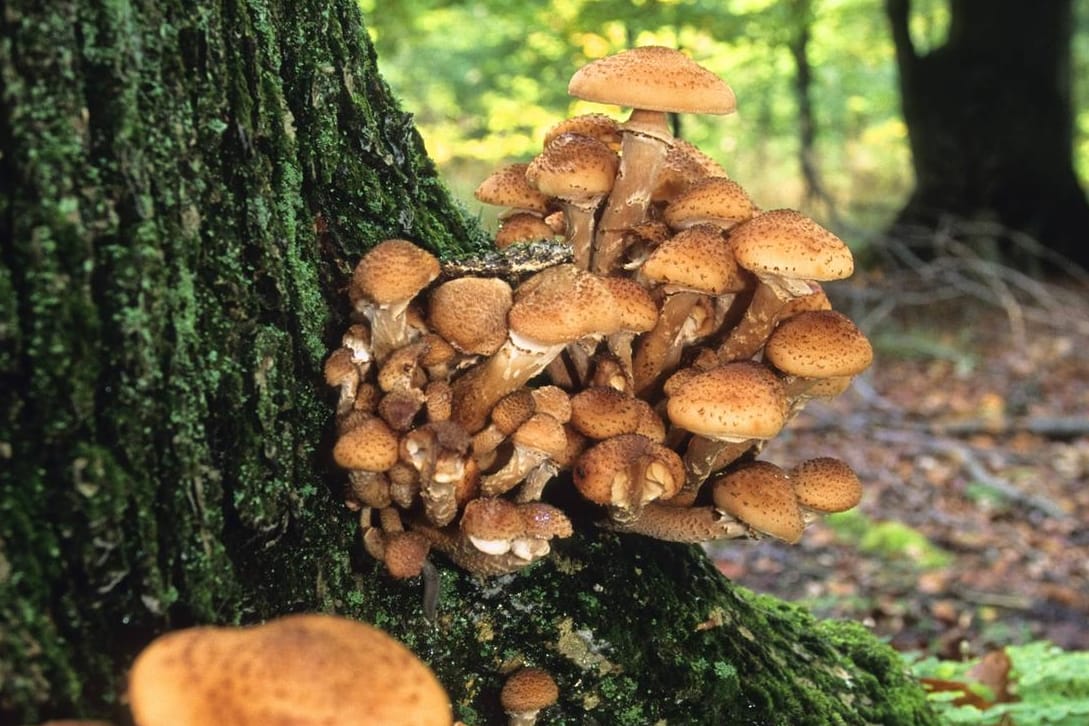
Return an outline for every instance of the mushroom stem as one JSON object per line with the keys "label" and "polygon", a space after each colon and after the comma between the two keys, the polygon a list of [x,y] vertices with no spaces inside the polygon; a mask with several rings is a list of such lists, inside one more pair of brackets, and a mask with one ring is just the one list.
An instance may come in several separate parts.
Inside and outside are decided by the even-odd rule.
{"label": "mushroom stem", "polygon": [[670,502],[686,504],[694,501],[703,483],[714,473],[741,457],[753,444],[752,439],[726,440],[694,435],[689,442],[683,458],[686,475],[686,480],[680,492]]}
{"label": "mushroom stem", "polygon": [[773,287],[762,281],[756,288],[742,318],[719,346],[717,352],[720,359],[723,363],[752,358],[763,346],[775,326],[782,311],[789,299],[782,299]]}
{"label": "mushroom stem", "polygon": [[666,541],[693,544],[720,539],[742,538],[748,536],[749,528],[734,518],[717,511],[711,506],[676,507],[663,503],[652,502],[645,506],[640,517],[632,521],[622,524],[612,521],[603,525],[607,529],[647,536]]}
{"label": "mushroom stem", "polygon": [[586,270],[590,268],[595,227],[595,216],[600,200],[599,196],[585,202],[563,202],[562,207],[566,223],[566,237],[573,250],[573,262],[579,269]]}
{"label": "mushroom stem", "polygon": [[669,148],[668,140],[672,135],[668,128],[667,115],[663,112],[634,109],[623,129],[620,162],[616,180],[599,223],[593,259],[593,271],[599,274],[610,274],[624,251],[625,233],[627,229],[641,222],[645,219],[660,168]]}
{"label": "mushroom stem", "polygon": [[451,420],[460,425],[470,434],[476,433],[485,427],[490,411],[501,398],[519,388],[544,369],[563,350],[564,344],[533,347],[527,340],[522,347],[509,337],[497,352],[453,383],[452,390],[453,402]]}
{"label": "mushroom stem", "polygon": [[683,291],[668,295],[664,303],[657,323],[654,328],[639,339],[632,361],[632,374],[636,395],[643,395],[658,381],[664,371],[663,367],[670,356],[670,351],[683,327],[692,309],[698,302],[700,295],[694,292]]}

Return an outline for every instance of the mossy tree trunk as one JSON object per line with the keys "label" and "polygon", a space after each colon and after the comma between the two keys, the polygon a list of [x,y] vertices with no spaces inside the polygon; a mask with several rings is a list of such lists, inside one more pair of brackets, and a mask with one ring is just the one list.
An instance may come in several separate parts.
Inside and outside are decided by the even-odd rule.
{"label": "mossy tree trunk", "polygon": [[379,77],[359,12],[351,0],[228,0],[213,3],[2,0],[0,4],[0,509],[0,723],[79,715],[124,719],[123,682],[131,657],[157,633],[198,623],[245,623],[297,611],[334,611],[371,621],[403,639],[437,670],[467,723],[497,723],[500,670],[520,660],[552,668],[564,694],[550,714],[557,723],[897,722],[929,723],[925,702],[893,653],[856,626],[816,622],[795,608],[744,592],[719,576],[698,549],[599,534],[587,525],[549,561],[516,576],[481,583],[439,562],[443,592],[437,622],[428,624],[420,610],[420,583],[393,583],[362,554],[355,520],[337,499],[343,477],[329,462],[333,394],[321,383],[322,360],[345,323],[345,278],[363,250],[385,237],[404,236],[445,255],[473,250],[484,241],[440,185],[411,124]]}

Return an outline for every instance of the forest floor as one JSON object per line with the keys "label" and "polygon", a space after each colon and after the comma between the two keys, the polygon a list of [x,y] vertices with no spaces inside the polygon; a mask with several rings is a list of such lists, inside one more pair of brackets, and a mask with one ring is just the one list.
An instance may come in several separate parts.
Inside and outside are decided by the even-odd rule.
{"label": "forest floor", "polygon": [[807,605],[817,616],[858,620],[899,649],[958,659],[1001,646],[1045,639],[1067,649],[1089,650],[1089,285],[1044,285],[1010,269],[977,267],[969,273],[962,263],[959,272],[927,265],[893,275],[862,277],[832,294],[836,307],[857,321],[875,343],[876,363],[834,402],[812,402],[760,456],[786,467],[813,456],[837,456],[852,465],[864,483],[864,498],[859,508],[811,526],[796,547],[768,541],[714,545],[710,550],[721,571],[746,587]]}

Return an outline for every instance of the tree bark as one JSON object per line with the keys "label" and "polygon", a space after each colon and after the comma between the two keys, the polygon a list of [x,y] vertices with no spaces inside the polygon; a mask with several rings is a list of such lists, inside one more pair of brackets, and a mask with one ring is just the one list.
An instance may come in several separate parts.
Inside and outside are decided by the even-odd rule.
{"label": "tree bark", "polygon": [[[895,222],[902,230],[912,227],[933,230],[947,226],[947,221],[984,222],[1010,230],[1009,235],[990,229],[972,239],[977,245],[989,237],[1009,260],[1020,263],[1040,262],[1040,255],[1015,244],[1018,233],[1028,235],[1057,253],[1085,266],[1089,261],[1089,206],[1073,169],[1073,121],[1070,80],[1072,17],[1070,0],[1028,4],[1015,0],[951,0],[951,26],[946,44],[923,55],[916,51],[909,30],[910,0],[885,0],[899,67],[903,115],[908,128],[916,181],[915,190]],[[972,238],[971,223],[957,231],[960,237]]]}
{"label": "tree bark", "polygon": [[749,593],[723,579],[698,549],[600,533],[585,521],[548,561],[516,575],[481,582],[439,561],[442,591],[436,623],[422,618],[419,582],[394,582],[362,553],[356,520],[339,502],[344,476],[331,463],[333,392],[322,383],[321,364],[346,324],[346,278],[362,251],[385,237],[407,237],[446,257],[478,249],[485,241],[440,184],[411,123],[380,78],[356,3],[349,0],[227,0],[217,3],[0,0],[0,378],[0,723],[78,716],[124,721],[124,674],[135,653],[160,632],[199,623],[247,623],[301,610],[337,612],[377,624],[403,640],[435,668],[467,724],[499,723],[501,671],[521,660],[550,668],[561,685],[561,702],[547,713],[555,723],[933,722],[924,697],[895,654],[855,624],[818,622],[796,607]]}

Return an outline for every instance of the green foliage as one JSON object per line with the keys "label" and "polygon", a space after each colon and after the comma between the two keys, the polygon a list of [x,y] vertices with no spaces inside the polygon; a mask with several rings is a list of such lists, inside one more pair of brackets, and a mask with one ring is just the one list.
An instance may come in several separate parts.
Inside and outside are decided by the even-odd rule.
{"label": "green foliage", "polygon": [[826,523],[841,537],[853,542],[860,551],[894,561],[910,561],[916,567],[924,570],[941,568],[951,563],[951,555],[931,543],[924,534],[902,523],[894,521],[874,521],[855,509],[826,517]]}
{"label": "green foliage", "polygon": [[[1013,664],[1011,674],[1012,692],[1020,700],[1010,703],[999,703],[983,711],[970,706],[955,706],[952,702],[958,693],[934,693],[929,697],[945,723],[988,725],[1013,722],[1019,726],[1068,725],[1073,726],[1089,723],[1089,651],[1065,651],[1049,643],[1039,641],[1020,646],[1011,646],[1005,649]],[[969,681],[968,672],[976,661],[961,663],[941,660],[931,657],[912,663],[911,668],[915,676],[952,681]],[[983,689],[978,693],[985,698],[991,696]]]}

